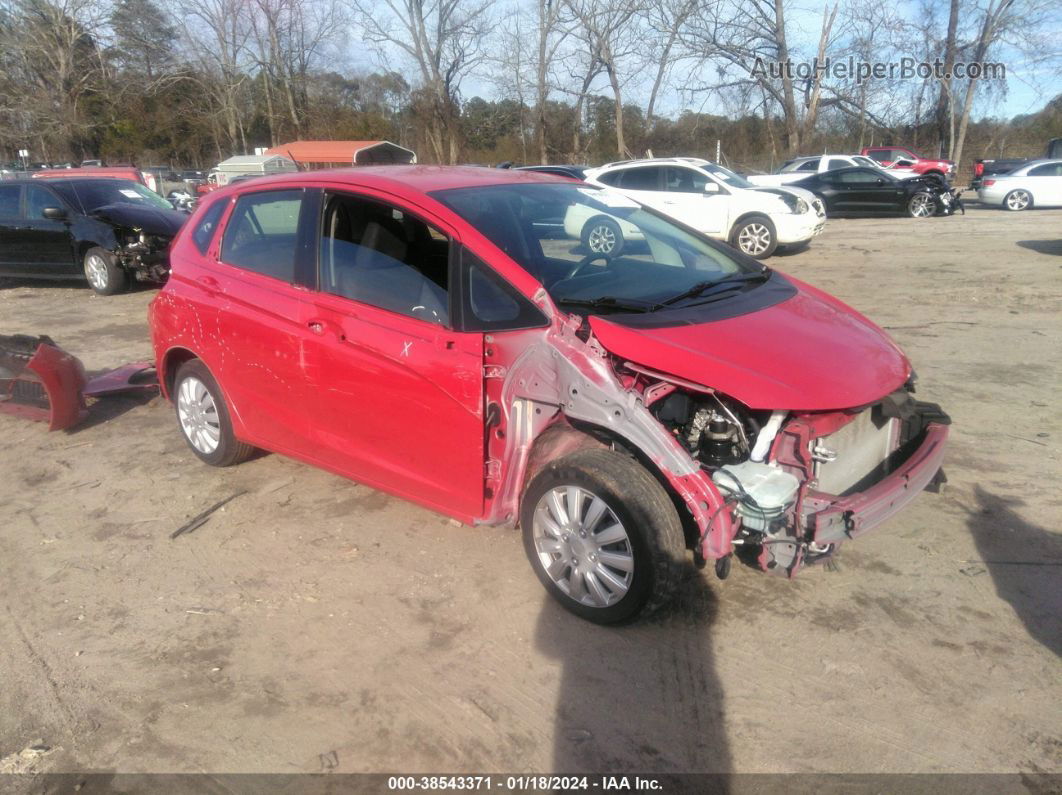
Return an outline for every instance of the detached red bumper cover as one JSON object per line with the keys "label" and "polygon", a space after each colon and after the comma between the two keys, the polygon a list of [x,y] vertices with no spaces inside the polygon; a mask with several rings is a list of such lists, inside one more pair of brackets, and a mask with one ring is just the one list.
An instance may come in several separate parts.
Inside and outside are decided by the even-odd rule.
{"label": "detached red bumper cover", "polygon": [[86,384],[84,368],[79,360],[60,349],[49,337],[14,336],[0,336],[0,411],[32,420],[47,422],[50,430],[59,430],[71,427],[82,420],[87,413],[82,391]]}
{"label": "detached red bumper cover", "polygon": [[48,336],[0,335],[0,412],[32,420],[46,422],[50,431],[67,429],[81,422],[88,415],[85,397],[99,398],[114,394],[156,390],[158,386],[153,363],[148,362],[134,363],[102,374],[88,382],[81,361],[60,348]]}
{"label": "detached red bumper cover", "polygon": [[812,491],[808,491],[805,506],[821,506],[824,502],[828,505],[807,516],[809,526],[813,529],[813,540],[820,546],[853,538],[874,528],[900,511],[922,491],[936,480],[941,470],[949,429],[947,425],[931,422],[926,427],[920,443],[913,453],[888,476],[864,491],[844,497],[835,497]]}

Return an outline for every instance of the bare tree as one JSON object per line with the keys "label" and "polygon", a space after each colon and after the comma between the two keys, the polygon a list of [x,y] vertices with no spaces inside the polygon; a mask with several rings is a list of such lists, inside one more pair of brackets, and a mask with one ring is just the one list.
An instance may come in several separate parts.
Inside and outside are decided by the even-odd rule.
{"label": "bare tree", "polygon": [[210,95],[218,109],[219,148],[236,149],[243,152],[248,150],[241,102],[248,76],[246,69],[248,58],[247,46],[251,31],[247,5],[241,0],[185,0],[181,22],[187,51],[199,68],[199,81],[204,91]]}
{"label": "bare tree", "polygon": [[426,136],[437,162],[457,163],[461,149],[461,133],[459,123],[460,84],[467,73],[484,59],[484,36],[490,25],[489,13],[490,0],[383,0],[380,6],[369,0],[351,0],[357,19],[369,40],[382,47],[396,48],[410,58],[418,71],[427,105]]}
{"label": "bare tree", "polygon": [[66,157],[76,154],[80,139],[94,124],[83,112],[84,103],[103,78],[104,65],[98,43],[105,19],[101,9],[94,0],[16,0],[9,5],[10,16],[0,33],[0,49],[3,53],[5,78],[0,93],[0,113],[15,126],[14,134],[28,145],[33,137],[44,157],[55,144],[56,154]]}
{"label": "bare tree", "polygon": [[702,0],[658,0],[647,7],[646,14],[649,27],[657,39],[659,46],[653,56],[657,66],[646,109],[646,120],[651,130],[653,122],[653,117],[660,91],[669,72],[679,59],[675,49],[681,47],[683,31],[691,15],[696,11]]}
{"label": "bare tree", "polygon": [[[624,61],[637,53],[641,43],[636,31],[637,16],[642,9],[642,0],[565,0],[577,25],[574,35],[581,40],[587,65],[580,99],[585,101],[585,93],[596,74],[604,73],[607,77],[613,94],[617,154],[624,158],[628,153],[624,136],[621,67]],[[582,110],[580,101],[577,106]]]}

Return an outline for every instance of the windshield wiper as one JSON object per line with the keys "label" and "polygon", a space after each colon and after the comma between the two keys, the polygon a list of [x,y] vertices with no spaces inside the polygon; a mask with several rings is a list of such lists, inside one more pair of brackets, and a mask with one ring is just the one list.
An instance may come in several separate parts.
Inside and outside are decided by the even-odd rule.
{"label": "windshield wiper", "polygon": [[661,302],[658,306],[669,306],[687,298],[700,297],[713,288],[720,287],[726,287],[730,289],[735,289],[742,284],[759,281],[766,281],[770,276],[771,270],[765,266],[759,271],[750,273],[746,272],[732,275],[711,281],[703,281],[695,284],[686,290]]}
{"label": "windshield wiper", "polygon": [[556,298],[556,303],[565,305],[585,307],[599,309],[613,309],[622,311],[641,312],[648,312],[657,308],[658,304],[636,302],[611,296],[603,296],[591,299],[565,298]]}

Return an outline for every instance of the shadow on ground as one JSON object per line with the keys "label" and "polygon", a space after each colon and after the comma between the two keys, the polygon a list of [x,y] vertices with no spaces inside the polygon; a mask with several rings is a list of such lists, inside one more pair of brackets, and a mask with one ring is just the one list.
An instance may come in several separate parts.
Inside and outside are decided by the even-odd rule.
{"label": "shadow on ground", "polygon": [[144,405],[159,395],[155,389],[146,391],[110,395],[96,399],[89,404],[87,417],[81,422],[66,431],[69,435],[73,435],[113,420],[140,406]]}
{"label": "shadow on ground", "polygon": [[575,617],[547,597],[538,622],[535,639],[541,652],[562,664],[556,709],[553,771],[559,774],[728,773],[732,768],[724,721],[724,702],[721,684],[715,670],[711,628],[717,614],[717,600],[703,573],[691,567],[667,612],[630,626],[601,627]]}
{"label": "shadow on ground", "polygon": [[978,507],[969,513],[967,524],[977,546],[981,559],[991,575],[998,595],[1010,604],[1025,626],[1030,636],[1058,655],[1062,656],[1062,535],[1023,520],[1015,509],[1024,504],[1021,500],[997,496],[979,486],[974,488]]}
{"label": "shadow on ground", "polygon": [[1029,240],[1017,241],[1018,246],[1044,254],[1058,256],[1062,256],[1062,239],[1054,240]]}

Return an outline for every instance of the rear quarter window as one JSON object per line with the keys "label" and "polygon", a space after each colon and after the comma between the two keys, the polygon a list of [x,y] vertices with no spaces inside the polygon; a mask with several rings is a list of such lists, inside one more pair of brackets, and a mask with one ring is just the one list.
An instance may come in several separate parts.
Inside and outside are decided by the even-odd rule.
{"label": "rear quarter window", "polygon": [[207,209],[196,225],[192,233],[193,242],[200,254],[206,254],[226,205],[226,201],[216,201]]}

